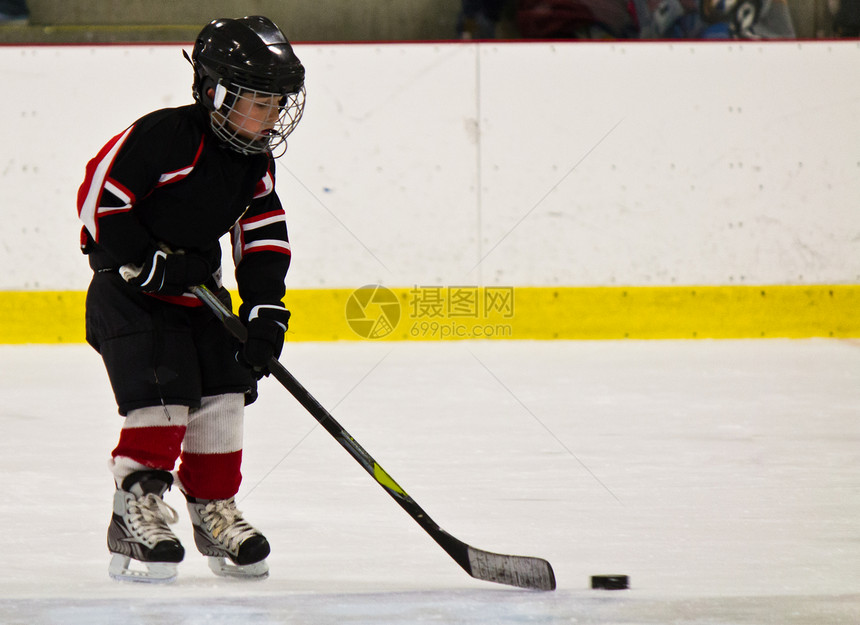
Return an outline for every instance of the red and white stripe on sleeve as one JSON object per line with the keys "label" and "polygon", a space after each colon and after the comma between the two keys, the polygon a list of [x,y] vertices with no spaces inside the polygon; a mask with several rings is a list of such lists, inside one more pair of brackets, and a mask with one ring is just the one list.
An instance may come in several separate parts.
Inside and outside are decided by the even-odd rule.
{"label": "red and white stripe on sleeve", "polygon": [[112,138],[86,166],[85,179],[79,189],[77,199],[78,215],[94,240],[98,242],[99,236],[98,221],[101,216],[130,210],[135,200],[134,195],[121,184],[109,178],[109,173],[117,154],[135,127],[131,126],[123,132]]}
{"label": "red and white stripe on sleeve", "polygon": [[234,261],[237,266],[247,254],[264,251],[271,251],[291,255],[290,243],[286,238],[286,216],[282,208],[277,210],[250,217],[240,219],[231,231]]}
{"label": "red and white stripe on sleeve", "polygon": [[[237,267],[245,256],[252,253],[267,251],[290,255],[291,249],[287,234],[285,212],[278,201],[268,202],[264,200],[258,207],[266,206],[268,208],[257,208],[265,212],[257,212],[252,209],[247,211],[232,228],[231,234],[234,262]],[[254,197],[255,203],[271,195],[274,189],[274,180],[270,171],[257,184]]]}

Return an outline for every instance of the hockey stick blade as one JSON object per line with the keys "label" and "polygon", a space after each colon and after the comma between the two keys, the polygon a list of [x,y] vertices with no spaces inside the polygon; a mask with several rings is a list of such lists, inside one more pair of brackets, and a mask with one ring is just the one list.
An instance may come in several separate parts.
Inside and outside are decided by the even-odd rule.
{"label": "hockey stick blade", "polygon": [[[535,590],[554,590],[556,586],[553,570],[548,561],[539,558],[498,554],[477,549],[457,539],[442,529],[300,383],[276,358],[269,360],[269,371],[317,421],[365,470],[427,533],[463,570],[476,579]],[[247,331],[243,323],[205,285],[189,289],[222,321],[228,331],[241,341],[246,341]]]}
{"label": "hockey stick blade", "polygon": [[478,579],[529,589],[549,591],[556,588],[554,572],[549,562],[541,558],[498,554],[477,549],[467,545],[468,556],[470,567],[469,574]]}

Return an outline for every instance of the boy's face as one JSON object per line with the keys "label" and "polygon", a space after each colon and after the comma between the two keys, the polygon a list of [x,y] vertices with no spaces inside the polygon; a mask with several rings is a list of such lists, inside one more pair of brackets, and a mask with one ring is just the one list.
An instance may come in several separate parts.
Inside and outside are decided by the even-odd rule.
{"label": "boy's face", "polygon": [[216,88],[207,88],[206,95],[211,101],[202,103],[209,109],[210,125],[215,135],[230,148],[243,154],[256,154],[269,153],[272,158],[279,158],[287,148],[286,139],[300,121],[304,109],[305,95],[304,87],[300,85],[297,92],[282,94],[253,90],[234,85],[225,86],[218,84]]}
{"label": "boy's face", "polygon": [[[279,102],[280,96],[245,92],[240,94],[226,116],[226,123],[232,131],[244,138],[254,141],[267,141],[280,115]],[[222,113],[215,111],[214,115],[224,117]]]}

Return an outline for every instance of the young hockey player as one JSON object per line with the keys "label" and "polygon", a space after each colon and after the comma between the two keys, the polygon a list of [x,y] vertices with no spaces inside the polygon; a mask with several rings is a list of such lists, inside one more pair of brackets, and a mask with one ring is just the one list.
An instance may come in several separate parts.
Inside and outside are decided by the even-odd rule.
{"label": "young hockey player", "polygon": [[[194,104],[149,113],[108,142],[89,164],[78,194],[78,212],[83,223],[82,248],[94,272],[86,300],[86,338],[103,359],[124,422],[109,464],[117,487],[108,534],[109,572],[113,578],[146,581],[172,581],[185,550],[167,524],[177,521],[177,512],[162,500],[164,493],[175,483],[186,498],[196,544],[216,574],[246,577],[266,577],[269,543],[237,510],[234,497],[239,490],[244,406],[256,398],[256,380],[266,373],[266,362],[280,354],[290,314],[282,302],[290,254],[284,211],[274,189],[274,159],[286,149],[285,140],[300,120],[304,105],[304,70],[285,35],[266,17],[214,20],[200,31],[192,55]],[[229,305],[230,294],[221,286],[221,236],[231,233],[236,278],[242,303],[239,312],[249,332],[243,347],[231,338],[218,320],[187,289],[204,283]],[[131,569],[132,559],[144,564]]]}

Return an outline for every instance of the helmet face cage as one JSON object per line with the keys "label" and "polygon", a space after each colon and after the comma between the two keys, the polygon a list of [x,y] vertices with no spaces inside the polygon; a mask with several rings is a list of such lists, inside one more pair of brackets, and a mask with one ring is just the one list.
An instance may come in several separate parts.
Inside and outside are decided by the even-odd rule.
{"label": "helmet face cage", "polygon": [[214,134],[230,148],[242,154],[259,154],[272,151],[273,159],[283,155],[287,146],[286,139],[295,128],[302,117],[305,101],[305,90],[303,85],[298,92],[283,94],[218,83],[213,100],[213,109],[210,115],[211,126]]}

